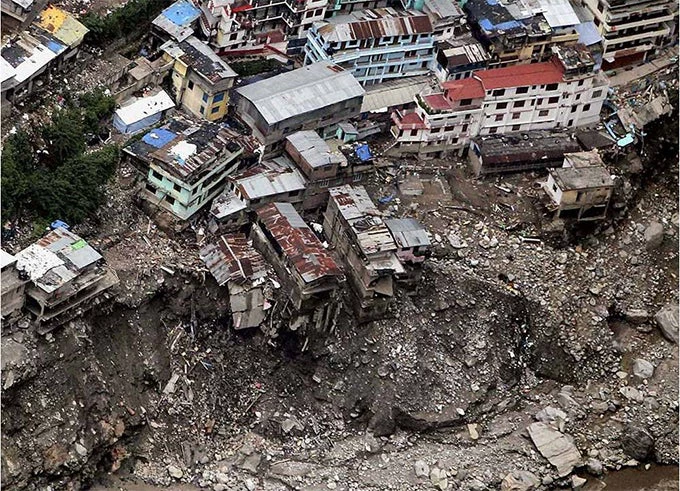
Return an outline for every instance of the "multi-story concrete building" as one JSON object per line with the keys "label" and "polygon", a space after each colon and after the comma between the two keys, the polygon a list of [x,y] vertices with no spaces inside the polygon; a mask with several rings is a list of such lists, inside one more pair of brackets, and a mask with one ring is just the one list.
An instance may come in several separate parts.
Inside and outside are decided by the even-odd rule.
{"label": "multi-story concrete building", "polygon": [[446,0],[401,0],[402,7],[408,10],[412,9],[426,14],[430,19],[433,29],[433,34],[436,41],[441,41],[452,38],[457,35],[462,34],[465,28],[466,21],[465,14],[458,4],[458,2]]}
{"label": "multi-story concrete building", "polygon": [[423,94],[417,97],[415,111],[408,113],[397,111],[393,113],[394,125],[391,129],[397,143],[389,150],[392,155],[412,153],[425,157],[438,157],[451,150],[462,150],[467,147],[471,137],[535,130],[595,125],[599,120],[599,114],[608,89],[608,79],[600,72],[593,72],[594,61],[583,45],[569,48],[554,48],[553,61],[478,71],[470,78],[442,83],[442,92]]}
{"label": "multi-story concrete building", "polygon": [[171,73],[172,84],[175,101],[180,106],[196,116],[211,121],[216,121],[223,118],[227,112],[229,96],[229,90],[233,85],[237,75],[232,69],[205,44],[193,35],[181,42],[170,41],[162,46],[163,56],[165,60],[169,62],[174,61]]}
{"label": "multi-story concrete building", "polygon": [[458,80],[470,77],[474,71],[482,70],[487,68],[490,60],[490,57],[481,44],[470,35],[454,38],[438,43],[435,53],[436,55],[434,67],[434,71],[438,79],[442,82],[450,80]]}
{"label": "multi-story concrete building", "polygon": [[315,129],[325,135],[335,134],[338,123],[359,116],[364,94],[364,90],[351,73],[329,62],[322,61],[238,88],[233,93],[236,115],[248,126],[252,129],[253,134],[264,147],[264,157],[274,154],[286,136],[303,129]]}
{"label": "multi-story concrete building", "polygon": [[24,290],[28,279],[27,275],[16,268],[17,258],[3,250],[0,250],[0,256],[1,276],[0,280],[1,298],[1,314],[4,322],[20,312],[24,304],[25,298]]}
{"label": "multi-story concrete building", "polygon": [[1,8],[2,14],[5,14],[23,23],[27,18],[31,11],[33,6],[33,0],[1,0]]}
{"label": "multi-story concrete building", "polygon": [[147,176],[145,188],[141,191],[141,196],[152,204],[171,213],[180,220],[187,220],[225,189],[229,175],[238,169],[244,149],[249,152],[247,139],[228,129],[216,124],[205,122],[199,123],[176,117],[170,123],[146,133],[141,139],[130,144],[122,150],[133,160],[133,164]]}
{"label": "multi-story concrete building", "polygon": [[326,236],[346,265],[346,273],[354,295],[350,303],[360,320],[372,320],[385,314],[394,295],[393,277],[406,272],[395,254],[398,248],[379,212],[362,186],[346,185],[329,189],[329,203],[324,216],[323,230]]}
{"label": "multi-story concrete building", "polygon": [[433,28],[427,15],[416,11],[407,11],[399,12],[391,8],[358,11],[350,15],[334,17],[322,22],[315,23],[308,33],[305,48],[305,65],[321,61],[330,61],[351,72],[362,85],[370,85],[405,76],[426,74],[433,68],[434,54],[434,43]]}
{"label": "multi-story concrete building", "polygon": [[490,66],[494,67],[546,61],[552,56],[552,47],[573,45],[578,42],[579,35],[575,27],[580,21],[570,4],[569,0],[510,0],[506,2],[500,2],[488,0],[468,0],[464,7],[474,35],[479,39],[491,56]]}
{"label": "multi-story concrete building", "polygon": [[660,49],[677,41],[678,2],[669,0],[582,0],[594,17],[594,22],[603,38],[603,69],[606,70],[645,61]]}
{"label": "multi-story concrete building", "polygon": [[59,227],[53,230],[35,243],[18,253],[16,257],[16,268],[27,275],[31,282],[26,288],[26,309],[34,315],[38,321],[48,326],[55,327],[81,312],[91,309],[107,296],[104,292],[119,283],[115,272],[105,264],[102,256],[84,240],[63,227]]}

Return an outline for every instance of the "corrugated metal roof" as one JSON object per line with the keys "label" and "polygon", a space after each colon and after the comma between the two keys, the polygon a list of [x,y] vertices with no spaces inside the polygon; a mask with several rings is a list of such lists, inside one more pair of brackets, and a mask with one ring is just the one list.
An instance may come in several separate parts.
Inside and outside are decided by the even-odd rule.
{"label": "corrugated metal roof", "polygon": [[303,159],[313,168],[321,167],[332,164],[343,165],[347,165],[347,160],[343,154],[339,152],[333,152],[327,143],[314,131],[299,131],[285,138],[300,154]]}
{"label": "corrugated metal roof", "polygon": [[366,87],[366,91],[360,112],[365,112],[385,110],[389,108],[414,102],[415,95],[421,93],[431,85],[431,77],[426,75],[424,76],[406,77]]}
{"label": "corrugated metal roof", "polygon": [[386,220],[384,221],[398,246],[402,248],[409,248],[414,247],[429,246],[431,242],[427,232],[420,222],[413,218],[403,218]]}
{"label": "corrugated metal roof", "polygon": [[228,189],[214,199],[211,205],[210,213],[219,220],[244,210],[247,208],[246,203],[242,201],[240,197],[237,196],[233,190]]}
{"label": "corrugated metal roof", "polygon": [[272,161],[264,162],[257,166],[247,170],[238,175],[230,177],[230,181],[232,181],[239,190],[242,196],[249,200],[265,198],[287,193],[304,190],[306,186],[306,182],[304,178],[295,166],[285,157],[280,157]]}
{"label": "corrugated metal roof", "polygon": [[354,233],[356,241],[363,253],[367,256],[381,252],[395,251],[397,247],[382,218],[382,213],[377,209],[363,186],[344,185],[329,189],[330,197],[336,204],[341,214]]}
{"label": "corrugated metal roof", "polygon": [[307,284],[326,277],[343,277],[341,270],[313,232],[290,203],[272,203],[256,211],[259,219],[275,240],[298,274]]}
{"label": "corrugated metal roof", "polygon": [[486,90],[526,86],[541,85],[563,82],[563,72],[555,63],[549,62],[511,66],[495,69],[475,71],[473,76],[481,80]]}
{"label": "corrugated metal roof", "polygon": [[569,26],[574,26],[580,23],[579,19],[569,0],[538,0],[542,10],[543,15],[550,26],[550,27],[555,28]]}
{"label": "corrugated metal roof", "polygon": [[220,286],[232,281],[241,284],[247,281],[254,281],[265,276],[266,272],[266,262],[260,253],[256,251],[243,233],[222,235],[216,243],[205,246],[200,252],[200,257]]}
{"label": "corrugated metal roof", "polygon": [[35,243],[17,254],[17,269],[27,272],[32,281],[45,292],[51,293],[78,276],[81,270],[99,261],[103,257],[96,251],[83,239],[61,227],[52,231]]}
{"label": "corrugated metal roof", "polygon": [[251,101],[268,124],[274,124],[302,114],[327,107],[337,103],[364,96],[365,91],[351,73],[329,62],[322,61],[288,72],[236,89],[239,95]]}
{"label": "corrugated metal roof", "polygon": [[74,46],[80,43],[89,30],[69,13],[54,6],[50,5],[41,12],[35,23],[37,26],[51,34],[58,40],[64,43],[68,46]]}
{"label": "corrugated metal roof", "polygon": [[138,98],[132,103],[118,109],[115,113],[125,125],[130,125],[138,122],[152,115],[157,114],[174,107],[175,103],[164,90],[159,90],[156,94],[146,97]]}
{"label": "corrugated metal roof", "polygon": [[221,80],[229,78],[236,78],[237,75],[226,62],[219,57],[211,48],[194,36],[189,36],[178,45],[171,41],[164,44],[161,48],[172,57],[181,61],[206,79],[213,83],[217,83]]}
{"label": "corrugated metal roof", "polygon": [[464,13],[458,5],[456,1],[448,0],[424,0],[425,9],[440,19],[455,19],[463,17]]}
{"label": "corrugated metal roof", "polygon": [[368,9],[354,15],[358,16],[343,22],[331,20],[326,24],[318,28],[318,32],[326,42],[340,42],[367,39],[377,39],[386,37],[432,33],[433,29],[428,16],[419,12],[399,11],[389,8],[383,9]]}
{"label": "corrugated metal roof", "polygon": [[467,78],[460,80],[453,80],[442,83],[442,87],[445,91],[447,98],[453,101],[457,101],[465,99],[474,99],[483,98],[485,95],[485,88],[480,81],[474,78]]}
{"label": "corrugated metal roof", "polygon": [[33,77],[37,72],[41,70],[57,57],[57,53],[44,45],[37,39],[24,32],[20,34],[19,39],[7,45],[2,48],[2,56],[15,70],[14,76],[17,83],[20,83]]}

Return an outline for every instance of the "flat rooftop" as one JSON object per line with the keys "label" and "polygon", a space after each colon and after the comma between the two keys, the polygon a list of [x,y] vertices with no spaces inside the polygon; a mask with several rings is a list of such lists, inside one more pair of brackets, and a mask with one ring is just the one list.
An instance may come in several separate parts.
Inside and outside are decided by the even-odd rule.
{"label": "flat rooftop", "polygon": [[310,130],[306,131],[299,131],[287,137],[286,139],[312,168],[317,168],[329,165],[347,165],[347,159],[341,152],[337,151],[333,152],[327,142],[314,131]]}
{"label": "flat rooftop", "polygon": [[171,41],[163,45],[161,48],[172,57],[181,61],[211,83],[216,83],[229,78],[236,78],[237,75],[226,62],[219,57],[208,45],[193,36],[189,36],[186,40],[178,43]]}
{"label": "flat rooftop", "polygon": [[580,145],[571,132],[554,133],[547,131],[535,131],[531,132],[521,132],[502,135],[495,135],[472,138],[473,143],[477,146],[485,164],[502,163],[508,163],[540,159],[553,160],[561,160],[566,153],[572,153],[581,151]]}
{"label": "flat rooftop", "polygon": [[592,166],[579,168],[575,167],[552,168],[548,170],[558,186],[563,191],[581,190],[608,187],[613,187],[614,183],[610,174],[604,166]]}

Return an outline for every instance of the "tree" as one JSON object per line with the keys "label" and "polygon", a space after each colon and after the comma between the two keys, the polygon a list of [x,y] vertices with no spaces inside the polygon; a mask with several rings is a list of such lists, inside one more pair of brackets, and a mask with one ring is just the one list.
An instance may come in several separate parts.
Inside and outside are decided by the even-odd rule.
{"label": "tree", "polygon": [[19,214],[27,199],[30,190],[36,178],[37,169],[30,137],[25,131],[20,131],[7,137],[2,153],[1,179],[0,186],[2,190],[1,196],[2,216],[3,223]]}
{"label": "tree", "polygon": [[103,89],[99,88],[91,92],[84,94],[79,97],[79,104],[83,113],[83,122],[85,129],[90,129],[98,132],[101,121],[112,116],[116,107],[116,102],[114,98],[105,94]]}
{"label": "tree", "polygon": [[74,108],[70,108],[58,112],[53,116],[53,120],[51,124],[43,128],[42,135],[47,147],[48,152],[48,156],[47,160],[53,165],[57,165],[81,154],[85,149],[86,144],[84,134],[83,118],[80,111]]}

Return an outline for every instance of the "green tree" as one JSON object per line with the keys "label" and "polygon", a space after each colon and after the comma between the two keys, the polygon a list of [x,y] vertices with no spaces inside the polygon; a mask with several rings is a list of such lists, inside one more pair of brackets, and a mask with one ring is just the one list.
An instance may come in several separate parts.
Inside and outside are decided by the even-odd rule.
{"label": "green tree", "polygon": [[47,160],[53,165],[57,165],[81,154],[85,149],[86,143],[84,134],[85,130],[81,113],[78,109],[72,108],[56,112],[54,116],[51,124],[43,128],[42,135],[47,147],[48,152],[48,156]]}
{"label": "green tree", "polygon": [[27,205],[27,201],[30,190],[36,178],[37,172],[36,162],[34,157],[35,153],[32,145],[30,136],[24,131],[20,131],[15,134],[9,136],[6,141],[2,153],[0,186],[2,190],[1,196],[2,218],[3,223],[19,214],[23,207]]}
{"label": "green tree", "polygon": [[116,107],[116,103],[114,98],[105,94],[103,89],[99,88],[91,92],[84,94],[79,97],[79,104],[83,113],[83,122],[85,129],[98,130],[102,120],[112,116]]}

